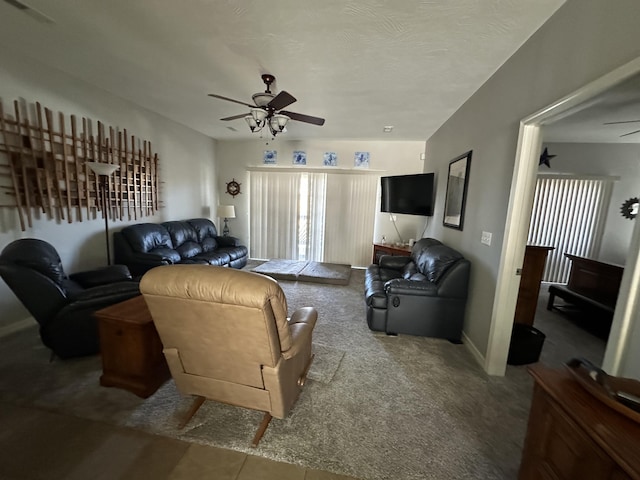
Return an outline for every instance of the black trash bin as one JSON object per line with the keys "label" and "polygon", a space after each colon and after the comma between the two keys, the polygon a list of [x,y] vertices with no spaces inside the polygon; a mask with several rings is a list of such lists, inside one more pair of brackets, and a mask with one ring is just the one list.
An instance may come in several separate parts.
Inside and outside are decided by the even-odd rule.
{"label": "black trash bin", "polygon": [[543,346],[546,337],[544,333],[532,326],[518,323],[514,323],[507,362],[510,365],[522,365],[538,362]]}

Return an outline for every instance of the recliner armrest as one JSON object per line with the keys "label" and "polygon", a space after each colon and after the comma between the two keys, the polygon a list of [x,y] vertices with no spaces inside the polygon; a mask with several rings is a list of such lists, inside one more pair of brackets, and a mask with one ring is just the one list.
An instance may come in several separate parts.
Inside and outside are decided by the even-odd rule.
{"label": "recliner armrest", "polygon": [[317,320],[317,310],[312,307],[302,307],[294,312],[289,322],[289,327],[292,340],[292,346],[287,351],[283,351],[282,354],[285,359],[289,359],[295,357],[306,344],[311,341],[311,336]]}
{"label": "recliner armrest", "polygon": [[438,286],[432,282],[426,281],[418,281],[406,280],[400,278],[398,279],[389,280],[385,285],[385,291],[387,295],[403,295],[426,296],[438,296]]}
{"label": "recliner armrest", "polygon": [[81,302],[108,297],[117,296],[126,293],[136,292],[140,295],[139,286],[139,282],[133,281],[125,281],[102,285],[101,285],[86,289],[69,298],[73,302]]}
{"label": "recliner armrest", "polygon": [[412,261],[411,257],[403,256],[382,255],[379,260],[379,268],[398,270],[402,270],[408,263]]}
{"label": "recliner armrest", "polygon": [[110,266],[88,271],[79,272],[69,275],[70,279],[76,282],[85,288],[89,288],[116,282],[131,280],[132,278],[131,274],[127,266],[123,265],[114,265]]}

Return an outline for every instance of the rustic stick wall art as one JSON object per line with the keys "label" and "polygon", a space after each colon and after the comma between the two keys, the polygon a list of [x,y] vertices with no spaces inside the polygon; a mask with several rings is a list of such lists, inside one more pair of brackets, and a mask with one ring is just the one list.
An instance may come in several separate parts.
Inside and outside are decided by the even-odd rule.
{"label": "rustic stick wall art", "polygon": [[[96,218],[98,211],[112,219],[136,220],[140,217],[153,215],[162,205],[159,195],[159,158],[153,152],[151,142],[129,135],[126,129],[120,130],[82,117],[81,128],[75,114],[67,118],[60,112],[56,123],[53,112],[39,103],[31,105],[15,100],[11,108],[5,107],[0,99],[0,208],[17,208],[20,225],[23,231],[32,226],[34,217],[41,215],[70,222]],[[109,197],[104,207],[100,202],[99,179],[87,166],[86,162],[101,162],[117,164],[121,167],[109,178]]]}

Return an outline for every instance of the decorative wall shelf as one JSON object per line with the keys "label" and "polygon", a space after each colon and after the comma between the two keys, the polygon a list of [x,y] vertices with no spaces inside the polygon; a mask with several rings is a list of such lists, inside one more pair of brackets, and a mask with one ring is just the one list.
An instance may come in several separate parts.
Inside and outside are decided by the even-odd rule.
{"label": "decorative wall shelf", "polygon": [[[126,129],[120,130],[83,118],[80,126],[75,114],[66,118],[60,111],[56,123],[52,111],[38,103],[31,105],[15,100],[13,106],[13,115],[6,111],[0,99],[0,207],[17,208],[21,229],[32,227],[33,219],[40,212],[48,217],[71,222],[97,218],[98,211],[112,219],[129,220],[152,215],[162,206],[159,193],[159,158],[152,150],[151,142],[129,135]],[[99,178],[87,167],[86,162],[100,162],[116,164],[121,167],[109,178],[107,209],[100,205]]]}

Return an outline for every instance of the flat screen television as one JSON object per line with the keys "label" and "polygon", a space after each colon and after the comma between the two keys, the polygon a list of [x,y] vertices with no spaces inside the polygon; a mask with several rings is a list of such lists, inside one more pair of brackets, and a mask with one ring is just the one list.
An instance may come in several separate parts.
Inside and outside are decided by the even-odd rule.
{"label": "flat screen television", "polygon": [[434,173],[417,174],[381,177],[381,188],[382,192],[381,201],[381,211],[390,213],[432,216],[433,212]]}

